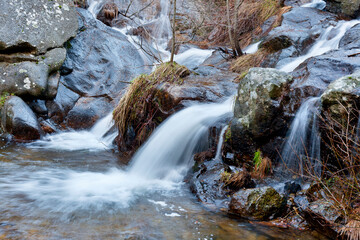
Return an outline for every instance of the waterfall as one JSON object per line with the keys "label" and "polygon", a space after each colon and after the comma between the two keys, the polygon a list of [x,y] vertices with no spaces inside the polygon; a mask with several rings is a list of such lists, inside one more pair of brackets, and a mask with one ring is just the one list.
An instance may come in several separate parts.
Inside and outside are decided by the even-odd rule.
{"label": "waterfall", "polygon": [[228,125],[224,127],[223,128],[220,134],[216,152],[215,159],[217,159],[221,160],[222,147],[224,139],[224,135],[227,129],[228,129]]}
{"label": "waterfall", "polygon": [[288,133],[288,137],[281,154],[282,159],[286,165],[286,167],[296,172],[303,174],[310,173],[318,176],[321,172],[320,155],[320,137],[318,131],[318,106],[320,102],[320,97],[313,97],[304,102],[296,114],[295,118],[292,123]]}
{"label": "waterfall", "polygon": [[173,115],[154,131],[150,138],[136,153],[131,162],[129,169],[129,173],[152,179],[173,178],[174,171],[180,166],[187,170],[197,146],[207,132],[209,127],[225,116],[231,115],[232,111],[232,105],[233,99],[231,98],[222,103],[199,104],[187,108]]}
{"label": "waterfall", "polygon": [[312,0],[312,2],[302,5],[301,7],[315,8],[321,10],[325,9],[326,5],[326,2],[322,0]]}
{"label": "waterfall", "polygon": [[306,60],[312,57],[321,55],[331,50],[338,49],[340,41],[346,32],[346,31],[360,22],[359,20],[353,20],[351,21],[341,21],[335,26],[330,26],[321,34],[319,38],[306,54],[296,58],[286,65],[281,67],[280,70],[287,72],[291,72]]}

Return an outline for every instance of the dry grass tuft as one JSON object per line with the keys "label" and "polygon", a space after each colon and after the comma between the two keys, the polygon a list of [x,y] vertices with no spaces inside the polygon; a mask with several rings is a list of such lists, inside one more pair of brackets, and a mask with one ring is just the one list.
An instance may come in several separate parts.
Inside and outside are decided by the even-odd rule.
{"label": "dry grass tuft", "polygon": [[224,188],[225,187],[232,191],[237,191],[241,189],[241,188],[245,188],[251,186],[252,182],[250,174],[246,171],[240,171],[233,173],[232,174],[225,171],[221,174],[221,180],[224,184]]}
{"label": "dry grass tuft", "polygon": [[146,138],[146,132],[142,131],[149,125],[153,124],[153,118],[157,112],[166,112],[163,108],[162,104],[166,104],[166,100],[163,102],[163,96],[160,96],[162,89],[158,87],[163,83],[177,84],[181,84],[184,77],[190,74],[190,72],[186,67],[175,63],[165,63],[158,66],[154,72],[149,75],[141,75],[133,80],[127,92],[121,99],[118,105],[113,112],[113,117],[118,128],[120,137],[125,138],[129,127],[133,127],[137,137]]}
{"label": "dry grass tuft", "polygon": [[347,239],[350,240],[359,240],[360,238],[360,221],[356,220],[350,220],[347,224],[340,229],[340,235],[345,236],[347,236]]}
{"label": "dry grass tuft", "polygon": [[255,152],[253,162],[254,160],[254,168],[252,174],[253,177],[256,178],[262,179],[268,175],[272,173],[272,163],[270,158],[266,157],[262,157],[262,154],[260,150],[259,150]]}
{"label": "dry grass tuft", "polygon": [[259,67],[269,53],[268,50],[261,48],[256,53],[252,54],[246,54],[237,58],[238,59],[234,60],[231,66],[231,71],[233,71],[241,74],[243,76],[244,72],[248,72],[249,69],[253,67]]}

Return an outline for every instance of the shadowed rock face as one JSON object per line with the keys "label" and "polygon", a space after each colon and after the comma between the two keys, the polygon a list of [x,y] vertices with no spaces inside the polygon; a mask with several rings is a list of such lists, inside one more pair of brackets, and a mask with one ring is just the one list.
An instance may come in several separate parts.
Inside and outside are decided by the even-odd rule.
{"label": "shadowed rock face", "polygon": [[325,9],[326,10],[337,14],[341,14],[355,18],[359,16],[360,5],[360,1],[358,0],[326,0],[327,5]]}
{"label": "shadowed rock face", "polygon": [[1,124],[3,129],[8,133],[12,134],[15,139],[22,140],[32,140],[39,139],[43,132],[35,115],[28,105],[20,98],[15,96],[11,96],[5,103],[2,109],[1,114]]}

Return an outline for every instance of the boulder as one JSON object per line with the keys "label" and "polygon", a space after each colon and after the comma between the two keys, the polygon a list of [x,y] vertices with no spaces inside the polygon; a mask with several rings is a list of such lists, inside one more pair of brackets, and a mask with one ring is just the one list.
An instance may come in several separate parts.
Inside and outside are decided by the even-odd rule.
{"label": "boulder", "polygon": [[0,53],[28,53],[41,54],[46,52],[50,49],[61,47],[69,39],[75,36],[78,28],[77,14],[71,0],[55,0],[51,1],[47,0],[27,1],[28,0],[10,1],[1,0],[0,3],[1,12],[9,14],[2,14],[0,17]]}
{"label": "boulder", "polygon": [[355,73],[338,79],[331,83],[325,91],[321,96],[322,107],[322,111],[330,114],[332,119],[340,123],[348,119],[343,119],[344,114],[350,109],[358,109],[360,105],[360,70]]}
{"label": "boulder", "polygon": [[355,18],[359,16],[360,4],[360,0],[326,0],[327,5],[326,6],[325,10],[338,14],[341,14]]}
{"label": "boulder", "polygon": [[309,97],[316,96],[324,92],[328,85],[332,82],[342,77],[353,73],[360,69],[360,58],[357,57],[358,49],[354,49],[350,50],[334,50],[320,56],[313,57],[308,59],[299,66],[295,70],[292,74],[294,77],[294,81],[291,87],[292,90],[289,94],[289,105],[286,107],[288,112],[293,113],[298,109],[305,99]]}
{"label": "boulder", "polygon": [[300,211],[301,215],[310,226],[314,228],[319,232],[323,234],[331,239],[337,239],[338,235],[338,224],[342,220],[342,216],[340,212],[336,208],[333,202],[325,199],[321,199],[311,203],[306,209]]}
{"label": "boulder", "polygon": [[5,103],[2,109],[1,114],[1,125],[3,130],[8,133],[13,135],[15,139],[20,140],[35,140],[40,138],[43,134],[41,127],[35,115],[28,105],[20,98],[16,96],[11,96]]}
{"label": "boulder", "polygon": [[276,190],[271,187],[262,187],[260,188],[241,190],[234,194],[231,199],[229,206],[229,212],[233,214],[239,215],[240,217],[258,220],[265,220],[272,219],[281,214],[284,209],[286,205],[286,199],[279,194]]}
{"label": "boulder", "polygon": [[68,127],[75,129],[86,129],[90,128],[94,125],[96,121],[106,116],[114,107],[107,98],[97,98],[83,97],[78,100],[73,108],[69,112],[66,118],[66,122]]}
{"label": "boulder", "polygon": [[65,60],[66,56],[66,50],[63,48],[56,48],[51,50],[44,55],[35,57],[35,56],[16,63],[11,62],[0,62],[0,93],[8,92],[9,93],[13,93],[19,96],[22,96],[41,99],[51,99],[55,97],[57,92],[57,89],[60,77],[58,71]]}
{"label": "boulder", "polygon": [[128,87],[131,80],[140,74],[148,72],[151,70],[144,61],[139,53],[138,48],[129,42],[124,34],[111,28],[96,20],[89,11],[82,9],[78,9],[80,26],[80,30],[77,36],[68,43],[68,54],[66,60],[62,69],[64,74],[61,78],[61,83],[70,90],[82,96],[91,97],[108,97],[111,99],[115,99],[121,91]]}
{"label": "boulder", "polygon": [[360,48],[360,24],[357,24],[351,28],[347,31],[346,32],[340,41],[339,46],[340,49],[349,50],[354,49],[354,48],[358,49],[358,53]]}
{"label": "boulder", "polygon": [[235,101],[234,112],[234,118],[231,123],[230,127],[231,135],[229,142],[235,150],[246,153],[253,154],[256,148],[268,141],[274,136],[284,134],[283,132],[287,127],[287,121],[283,111],[283,105],[286,101],[285,95],[289,91],[289,87],[292,81],[292,76],[276,69],[258,68],[252,68],[246,76],[241,81],[238,88],[238,94]]}

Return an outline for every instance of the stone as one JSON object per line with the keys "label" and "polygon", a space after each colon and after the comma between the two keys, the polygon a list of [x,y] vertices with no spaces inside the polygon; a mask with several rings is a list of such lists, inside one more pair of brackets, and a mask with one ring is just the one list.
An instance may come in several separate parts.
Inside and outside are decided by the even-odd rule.
{"label": "stone", "polygon": [[66,122],[68,127],[75,129],[89,129],[94,125],[96,121],[104,117],[111,112],[114,107],[107,98],[99,98],[83,97],[78,100],[73,108],[69,112],[66,118]]}
{"label": "stone", "polygon": [[281,214],[286,205],[286,199],[279,194],[276,190],[271,187],[262,187],[260,188],[241,190],[234,194],[231,199],[229,206],[229,212],[233,214],[239,215],[240,217],[258,220],[265,220],[272,219]]}
{"label": "stone", "polygon": [[40,54],[47,52],[50,49],[61,47],[70,38],[75,37],[78,27],[77,15],[74,7],[72,1],[68,0],[52,0],[54,1],[42,0],[33,1],[21,0],[12,1],[0,0],[0,8],[3,13],[9,13],[0,15],[0,53],[22,52]]}
{"label": "stone", "polygon": [[65,60],[66,56],[66,50],[63,48],[56,48],[51,50],[44,55],[36,57],[31,60],[23,61],[15,63],[9,62],[0,62],[0,93],[13,93],[19,96],[42,99],[53,99],[56,95],[60,76],[57,72]]}
{"label": "stone", "polygon": [[332,119],[340,123],[343,122],[343,114],[350,109],[357,109],[360,104],[360,71],[358,71],[353,74],[343,77],[336,80],[330,84],[325,91],[321,96],[322,107],[322,111],[330,114]]}
{"label": "stone", "polygon": [[240,125],[243,130],[249,132],[253,138],[263,138],[271,135],[278,130],[281,124],[281,108],[283,100],[283,96],[289,89],[289,87],[293,80],[292,76],[288,74],[275,69],[265,68],[252,68],[246,76],[241,81],[238,88],[238,94],[235,101],[234,114],[234,119],[231,124],[232,132],[235,125]]}
{"label": "stone", "polygon": [[355,18],[359,16],[360,5],[360,1],[358,0],[326,0],[327,5],[326,6],[325,10],[338,14],[341,14]]}
{"label": "stone", "polygon": [[315,228],[318,231],[331,239],[336,239],[338,235],[338,229],[337,227],[339,222],[342,218],[341,214],[335,207],[334,203],[329,200],[324,199],[320,199],[311,203],[306,209],[300,212],[301,215],[311,227]]}
{"label": "stone", "polygon": [[76,37],[69,42],[67,52],[67,57],[62,69],[67,69],[66,75],[62,75],[60,81],[64,86],[80,95],[88,97],[95,97],[99,96],[114,99],[125,89],[128,87],[132,79],[141,74],[149,72],[151,70],[144,61],[139,53],[138,48],[129,42],[124,34],[111,28],[96,20],[89,11],[78,8],[80,26],[80,30]]}
{"label": "stone", "polygon": [[1,125],[3,130],[8,133],[14,136],[15,139],[20,140],[35,140],[40,138],[43,134],[42,130],[36,116],[27,104],[20,98],[16,96],[11,96],[5,103],[1,111]]}
{"label": "stone", "polygon": [[360,28],[360,24],[357,24],[351,28],[347,31],[346,32],[340,41],[339,46],[340,49],[351,50],[355,48],[356,49],[360,49],[360,33],[359,35]]}
{"label": "stone", "polygon": [[67,88],[61,83],[60,82],[57,92],[57,94],[54,100],[45,102],[48,109],[48,116],[55,122],[59,124],[63,122],[65,118],[68,113],[75,105],[75,104],[80,97],[80,95],[74,92]]}

